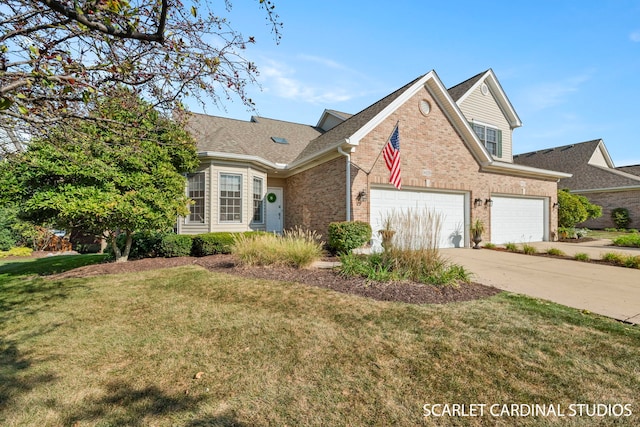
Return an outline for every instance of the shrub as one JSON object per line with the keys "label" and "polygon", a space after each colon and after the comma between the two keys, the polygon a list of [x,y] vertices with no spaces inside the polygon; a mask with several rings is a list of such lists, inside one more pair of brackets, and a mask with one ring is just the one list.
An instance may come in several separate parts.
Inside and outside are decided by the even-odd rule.
{"label": "shrub", "polygon": [[620,265],[623,265],[625,256],[622,254],[614,252],[609,252],[602,255],[601,259],[604,261]]}
{"label": "shrub", "polygon": [[631,268],[636,268],[636,269],[640,268],[640,256],[636,256],[630,255],[626,257],[625,257],[623,265],[626,267]]}
{"label": "shrub", "polygon": [[191,253],[193,240],[190,235],[167,234],[162,236],[158,246],[158,255],[164,257],[176,257],[189,256]]}
{"label": "shrub", "polygon": [[519,251],[517,245],[514,243],[506,243],[505,246],[506,250],[512,252],[517,252]]}
{"label": "shrub", "polygon": [[10,230],[6,229],[2,229],[1,231],[0,229],[0,251],[7,251],[14,247],[16,243],[16,240],[13,234]]}
{"label": "shrub", "polygon": [[631,222],[630,213],[628,209],[623,207],[619,207],[613,209],[611,213],[611,217],[613,221],[616,225],[618,229],[626,229]]}
{"label": "shrub", "polygon": [[496,245],[492,243],[487,243],[483,245],[484,248],[491,249],[495,249],[496,247]]}
{"label": "shrub", "polygon": [[23,247],[15,247],[11,248],[7,251],[0,251],[0,258],[2,258],[10,256],[22,257],[31,256],[33,251],[31,248]]}
{"label": "shrub", "polygon": [[590,261],[590,258],[588,254],[584,253],[577,253],[574,255],[574,259],[580,261],[586,262]]}
{"label": "shrub", "polygon": [[558,212],[558,225],[561,227],[573,227],[577,224],[585,221],[591,218],[599,218],[602,214],[602,208],[589,202],[587,198],[583,196],[572,194],[567,190],[563,189],[558,191],[558,201],[559,205]]}
{"label": "shrub", "polygon": [[[135,232],[132,236],[132,244],[130,253],[128,259],[132,260],[146,258],[150,258],[159,256],[159,245],[165,233],[154,231]],[[122,234],[117,237],[117,244],[119,248],[124,248],[126,239],[126,235]],[[109,241],[105,252],[110,258],[114,258],[113,247]]]}
{"label": "shrub", "polygon": [[230,254],[234,243],[234,234],[227,232],[213,232],[211,233],[207,233],[196,235],[193,239],[193,245],[192,247],[193,255],[199,257],[220,254]]}
{"label": "shrub", "polygon": [[330,223],[328,229],[328,244],[331,251],[339,254],[352,252],[352,250],[360,247],[371,239],[372,231],[370,224],[360,221],[345,221]]}
{"label": "shrub", "polygon": [[246,233],[238,234],[232,247],[232,252],[237,255],[241,263],[247,265],[284,265],[299,268],[307,266],[321,257],[323,244],[315,232],[297,228],[285,232],[282,236],[262,233],[258,234]]}
{"label": "shrub", "polygon": [[523,244],[522,249],[523,253],[524,253],[528,255],[536,254],[537,253],[537,249],[533,246],[528,244]]}
{"label": "shrub", "polygon": [[370,255],[361,255],[349,253],[340,255],[341,264],[339,268],[340,273],[345,276],[360,276],[368,279],[382,282],[402,279],[398,274],[394,274],[394,272],[388,258],[381,253],[374,253]]}
{"label": "shrub", "polygon": [[621,247],[636,247],[640,248],[640,234],[635,233],[621,236],[613,240],[613,245]]}
{"label": "shrub", "polygon": [[639,233],[638,229],[629,229],[628,232],[634,234],[635,234]]}
{"label": "shrub", "polygon": [[565,254],[563,251],[557,248],[550,248],[546,250],[546,253],[553,256],[564,256]]}

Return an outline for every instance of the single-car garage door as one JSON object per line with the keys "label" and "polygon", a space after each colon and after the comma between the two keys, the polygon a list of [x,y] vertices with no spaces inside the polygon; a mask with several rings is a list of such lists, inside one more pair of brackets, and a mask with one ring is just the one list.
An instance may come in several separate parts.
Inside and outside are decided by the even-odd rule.
{"label": "single-car garage door", "polygon": [[492,196],[493,204],[491,208],[491,242],[495,244],[526,242],[537,242],[547,240],[548,230],[547,209],[545,199],[536,198]]}
{"label": "single-car garage door", "polygon": [[467,197],[467,193],[453,193],[426,191],[415,191],[388,189],[372,189],[370,193],[370,221],[373,233],[373,250],[381,250],[381,241],[378,230],[383,229],[383,220],[394,211],[414,209],[420,212],[427,208],[441,215],[441,224],[439,247],[463,247],[465,243],[465,222],[465,208]]}

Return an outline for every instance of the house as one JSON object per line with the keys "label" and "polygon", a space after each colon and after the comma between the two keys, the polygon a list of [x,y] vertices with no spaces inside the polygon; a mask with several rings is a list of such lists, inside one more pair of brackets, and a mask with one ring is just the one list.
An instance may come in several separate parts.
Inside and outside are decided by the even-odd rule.
{"label": "house", "polygon": [[596,229],[615,227],[611,217],[611,211],[616,208],[621,207],[629,209],[632,222],[636,224],[640,223],[640,165],[621,167],[616,168],[602,139],[595,140],[525,153],[514,157],[515,163],[533,167],[549,168],[573,174],[568,178],[562,178],[559,182],[559,188],[567,188],[573,193],[586,196],[591,202],[603,207],[603,215],[599,218],[586,221],[583,226]]}
{"label": "house", "polygon": [[[371,223],[374,231],[373,246],[379,245],[378,232],[383,217],[392,210],[427,207],[443,214],[440,247],[469,246],[469,224],[479,218],[485,223],[484,241],[498,243],[548,240],[555,235],[557,220],[557,181],[569,174],[513,163],[513,133],[522,123],[492,70],[487,70],[447,90],[435,71],[422,75],[356,114],[325,110],[315,126],[299,124],[260,117],[245,121],[194,114],[189,126],[197,142],[202,163],[198,171],[188,177],[188,196],[194,200],[189,216],[178,221],[178,233],[221,231],[265,230],[277,232],[297,226],[312,229],[325,236],[332,221],[359,220]],[[398,189],[389,183],[389,172],[381,153],[397,123],[399,129],[402,188]]]}

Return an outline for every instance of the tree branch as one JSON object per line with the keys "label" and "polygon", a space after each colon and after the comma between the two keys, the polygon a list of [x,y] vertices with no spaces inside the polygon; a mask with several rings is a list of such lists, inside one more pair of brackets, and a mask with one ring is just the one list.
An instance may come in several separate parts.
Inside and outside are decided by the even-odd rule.
{"label": "tree branch", "polygon": [[164,26],[166,19],[168,4],[167,0],[162,0],[162,9],[160,12],[160,25],[155,33],[143,33],[135,31],[130,25],[127,30],[120,30],[111,25],[89,19],[87,15],[74,9],[66,7],[57,0],[37,0],[56,12],[85,26],[93,30],[119,38],[164,43]]}

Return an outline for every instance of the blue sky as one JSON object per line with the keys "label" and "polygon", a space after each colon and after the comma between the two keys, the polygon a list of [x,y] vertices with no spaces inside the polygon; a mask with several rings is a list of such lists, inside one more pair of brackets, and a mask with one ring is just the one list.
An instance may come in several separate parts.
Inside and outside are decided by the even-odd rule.
{"label": "blue sky", "polygon": [[[433,68],[448,88],[492,67],[524,125],[514,131],[514,154],[602,138],[616,166],[640,163],[640,0],[567,0],[524,2],[490,1],[477,2],[467,1],[435,2],[431,1],[357,2],[326,0],[322,2],[274,0],[283,25],[281,44],[276,44],[255,2],[236,0],[228,16],[233,26],[247,36],[254,35],[258,41],[244,53],[258,65],[260,86],[249,87],[249,95],[257,103],[257,114],[267,117],[315,125],[325,107],[355,113]],[[226,111],[209,106],[205,113],[246,120],[253,114],[236,99],[225,102]],[[190,104],[191,110],[202,112],[202,108]]]}

